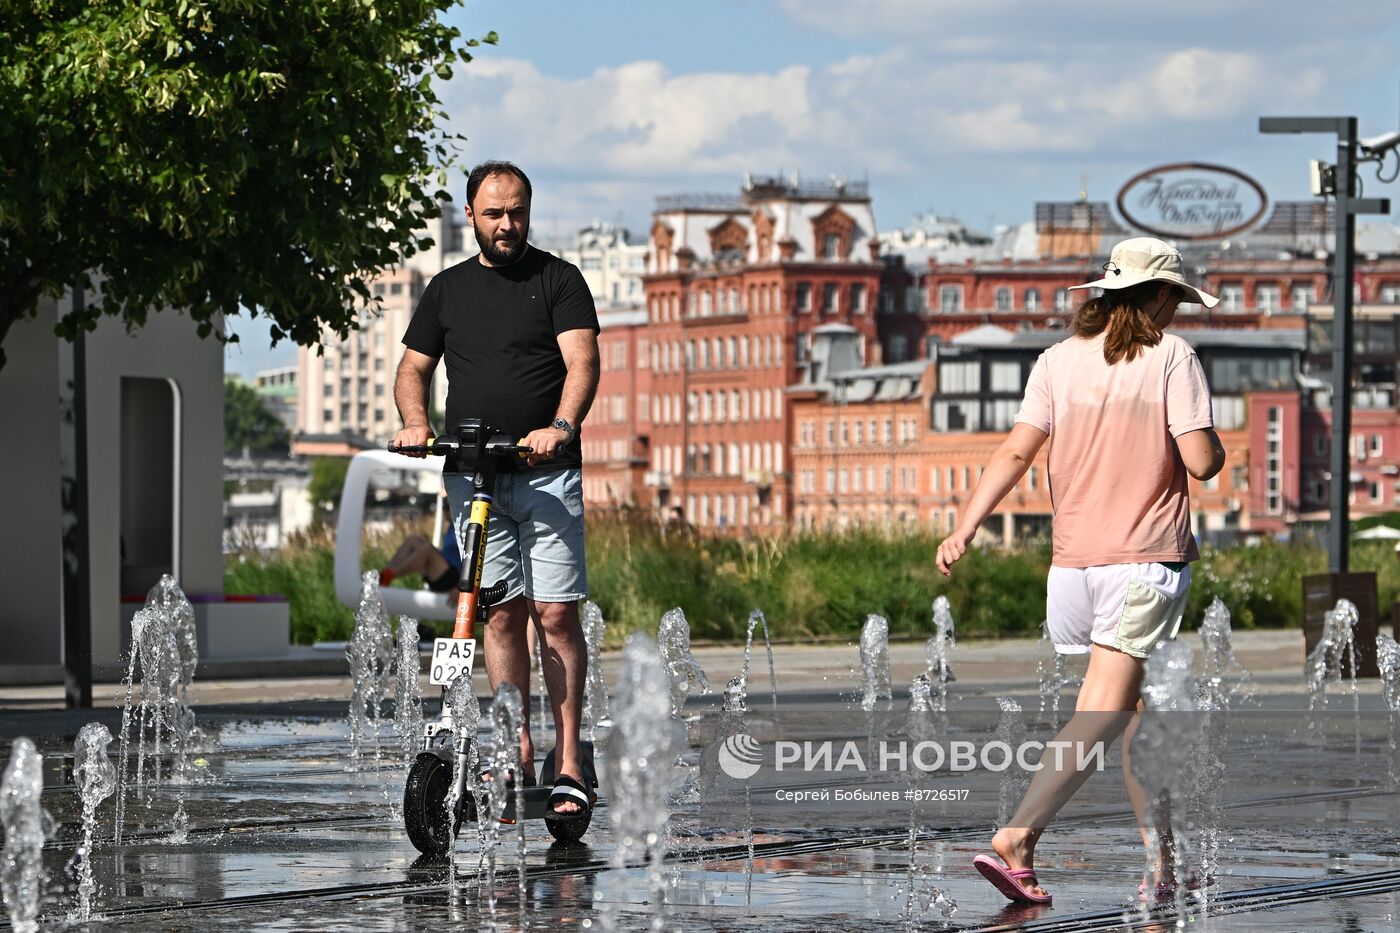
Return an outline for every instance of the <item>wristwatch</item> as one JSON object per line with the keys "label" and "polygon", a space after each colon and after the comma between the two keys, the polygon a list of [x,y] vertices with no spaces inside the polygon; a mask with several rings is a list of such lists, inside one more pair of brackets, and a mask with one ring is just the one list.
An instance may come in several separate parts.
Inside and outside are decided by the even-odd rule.
{"label": "wristwatch", "polygon": [[576,431],[567,419],[559,418],[552,422],[551,427],[565,432],[567,436],[564,444],[572,443],[576,436]]}

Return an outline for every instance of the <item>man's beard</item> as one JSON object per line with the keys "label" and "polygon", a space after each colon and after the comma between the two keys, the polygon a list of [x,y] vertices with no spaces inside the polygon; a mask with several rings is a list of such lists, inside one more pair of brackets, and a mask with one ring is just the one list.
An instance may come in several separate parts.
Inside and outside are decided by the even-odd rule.
{"label": "man's beard", "polygon": [[520,259],[523,255],[527,246],[528,227],[518,228],[517,238],[512,242],[504,243],[486,238],[478,228],[473,230],[481,252],[492,265],[509,265]]}

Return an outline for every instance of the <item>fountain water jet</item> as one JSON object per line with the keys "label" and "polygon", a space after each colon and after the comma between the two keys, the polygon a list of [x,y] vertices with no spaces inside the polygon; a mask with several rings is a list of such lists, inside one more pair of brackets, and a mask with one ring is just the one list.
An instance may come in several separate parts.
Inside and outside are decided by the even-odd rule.
{"label": "fountain water jet", "polygon": [[1343,675],[1342,668],[1345,660],[1349,673],[1353,698],[1358,697],[1355,634],[1358,615],[1355,605],[1348,600],[1339,599],[1334,609],[1325,613],[1322,636],[1308,657],[1306,669],[1310,711],[1327,704],[1326,688],[1330,684],[1340,684]]}
{"label": "fountain water jet", "polygon": [[[176,737],[178,757],[183,760],[193,732],[193,714],[180,700],[181,685],[186,677],[179,644],[182,637],[184,620],[179,601],[169,589],[159,584],[145,606],[134,614],[131,624],[131,641],[120,735],[120,755],[114,835],[114,842],[120,845],[125,822],[127,789],[129,785],[146,790],[162,783],[162,750],[167,731]],[[173,841],[182,842],[188,822],[183,806],[183,789],[177,797],[177,808],[173,821]],[[136,731],[136,765],[134,782],[130,780],[128,767],[133,723]],[[133,710],[134,686],[138,663],[141,675],[140,705]],[[147,782],[148,760],[151,780]],[[148,792],[146,803],[149,808],[151,801]],[[191,664],[188,676],[194,676]]]}
{"label": "fountain water jet", "polygon": [[1231,700],[1236,697],[1252,695],[1252,677],[1233,651],[1231,617],[1228,609],[1217,596],[1207,609],[1200,630],[1203,646],[1203,669],[1200,684],[1204,703],[1214,709],[1228,709]]}
{"label": "fountain water jet", "polygon": [[[671,718],[656,700],[667,690],[667,668],[656,643],[643,633],[630,634],[623,649],[621,677],[614,703],[614,719],[604,762],[611,801],[608,811],[613,824],[615,844],[611,864],[618,869],[645,858],[653,908],[650,930],[666,931],[666,886],[663,870],[669,813],[667,800],[672,778],[673,761],[682,746]],[[614,918],[609,910],[601,918],[605,929],[614,927]]]}
{"label": "fountain water jet", "polygon": [[351,771],[359,767],[366,752],[366,743],[373,739],[376,758],[379,753],[379,728],[382,700],[385,694],[393,654],[393,637],[388,615],[381,598],[377,571],[366,571],[363,576],[359,604],[355,614],[355,628],[346,649],[353,682],[349,712]]}
{"label": "fountain water jet", "polygon": [[[524,813],[524,783],[520,752],[520,737],[525,715],[521,694],[513,684],[502,683],[495,693],[490,713],[492,728],[492,749],[488,767],[491,777],[484,788],[478,821],[483,838],[478,864],[479,874],[484,867],[489,909],[494,913],[497,900],[494,888],[496,863],[496,848],[499,840],[501,816],[505,813],[508,793],[514,793],[514,813],[521,817]],[[521,915],[525,910],[525,867],[526,847],[523,818],[516,818],[517,847],[518,902]]]}
{"label": "fountain water jet", "polygon": [[[1022,707],[1016,700],[1006,697],[997,697],[997,703],[1000,710],[1000,718],[995,734],[995,740],[1004,743],[1013,752],[1023,744],[1026,738],[1026,729]],[[1029,784],[1029,776],[1018,769],[1013,764],[1002,771],[999,783],[999,797],[998,826],[1009,825],[1014,810]]]}
{"label": "fountain water jet", "polygon": [[775,668],[769,629],[765,616],[761,610],[754,608],[748,619],[746,640],[741,678],[746,696],[750,668],[751,652],[755,628],[761,624],[763,633],[767,655],[773,711],[775,723],[778,715],[778,704]]}
{"label": "fountain water jet", "polygon": [[38,920],[44,876],[42,861],[42,851],[45,839],[45,815],[40,804],[43,785],[41,757],[30,739],[21,737],[13,741],[10,760],[0,780],[0,823],[3,827],[5,838],[3,851],[0,855],[0,888],[12,927],[18,933],[33,933],[39,929]]}
{"label": "fountain water jet", "polygon": [[954,679],[949,657],[954,644],[954,622],[947,597],[941,595],[934,599],[932,610],[935,633],[927,642],[925,648],[927,671],[934,689],[934,706],[936,710],[947,711],[947,684]]}
{"label": "fountain water jet", "polygon": [[[1150,811],[1144,908],[1151,905],[1153,892],[1167,890],[1165,867],[1169,859],[1172,877],[1181,882],[1188,880],[1190,840],[1186,809],[1190,798],[1193,751],[1198,741],[1194,676],[1194,652],[1186,642],[1172,640],[1160,644],[1148,657],[1142,690],[1145,709],[1131,744],[1131,767],[1148,798]],[[1171,888],[1178,916],[1184,916],[1187,885],[1180,882]],[[1168,827],[1172,844],[1167,845],[1161,832]]]}
{"label": "fountain water jet", "polygon": [[587,729],[588,740],[595,740],[598,726],[607,724],[609,720],[607,687],[603,676],[601,655],[606,629],[606,624],[600,607],[588,600],[584,605],[582,618],[587,654],[587,672],[582,720]]}
{"label": "fountain water jet", "polygon": [[1052,659],[1048,668],[1044,660],[1036,662],[1039,682],[1039,710],[1042,714],[1047,712],[1051,714],[1051,730],[1058,730],[1060,725],[1059,711],[1062,691],[1067,687],[1080,685],[1082,679],[1068,673],[1068,656],[1056,650],[1051,640],[1047,621],[1043,621],[1041,641],[1050,647]]}
{"label": "fountain water jet", "polygon": [[874,712],[879,701],[883,698],[886,710],[890,709],[892,701],[889,643],[889,625],[885,618],[876,614],[870,614],[863,625],[859,645],[863,679],[863,690],[860,709],[868,713]]}
{"label": "fountain water jet", "polygon": [[402,753],[406,764],[411,764],[419,751],[422,743],[423,717],[422,713],[421,666],[419,643],[418,620],[401,616],[397,630],[395,722],[396,731]]}
{"label": "fountain water jet", "polygon": [[112,795],[116,788],[116,771],[107,752],[113,738],[105,725],[95,722],[84,725],[76,737],[73,772],[82,802],[83,839],[75,854],[79,877],[79,901],[77,913],[72,919],[85,924],[92,919],[92,902],[97,889],[92,870],[92,855],[97,807],[103,800]]}
{"label": "fountain water jet", "polygon": [[1400,724],[1400,644],[1389,633],[1380,633],[1377,638],[1378,664],[1382,687],[1382,694],[1388,713],[1388,745],[1389,749],[1388,768],[1389,779],[1392,785],[1400,784],[1400,752],[1397,748],[1397,728]]}
{"label": "fountain water jet", "polygon": [[709,682],[701,665],[691,652],[690,637],[690,628],[682,609],[674,608],[664,613],[659,626],[658,643],[664,671],[668,675],[672,718],[681,719],[686,697],[691,693],[708,693],[710,689]]}

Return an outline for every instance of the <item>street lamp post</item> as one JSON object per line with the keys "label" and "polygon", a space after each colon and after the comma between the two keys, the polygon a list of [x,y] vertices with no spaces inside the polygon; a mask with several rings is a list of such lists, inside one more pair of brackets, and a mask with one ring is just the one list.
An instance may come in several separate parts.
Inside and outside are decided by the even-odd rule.
{"label": "street lamp post", "polygon": [[1332,281],[1333,304],[1332,355],[1333,376],[1331,450],[1329,569],[1332,573],[1347,573],[1349,560],[1349,514],[1351,399],[1352,333],[1352,285],[1355,259],[1354,250],[1355,218],[1358,213],[1384,214],[1390,211],[1389,199],[1356,197],[1356,172],[1358,149],[1357,118],[1353,116],[1327,116],[1323,117],[1260,117],[1260,133],[1274,134],[1331,133],[1337,137],[1337,160],[1335,168],[1335,238]]}

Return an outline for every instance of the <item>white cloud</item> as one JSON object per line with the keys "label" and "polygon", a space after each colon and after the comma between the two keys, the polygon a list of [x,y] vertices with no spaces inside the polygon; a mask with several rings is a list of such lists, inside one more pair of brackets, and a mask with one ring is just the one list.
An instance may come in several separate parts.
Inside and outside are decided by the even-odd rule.
{"label": "white cloud", "polygon": [[[1057,5],[1016,0],[776,0],[792,20],[810,28],[885,36],[883,47],[834,62],[763,70],[676,74],[657,61],[636,61],[568,79],[549,74],[527,60],[480,56],[442,90],[455,129],[469,136],[466,158],[509,157],[541,175],[537,187],[549,192],[560,226],[594,219],[602,203],[625,206],[634,223],[656,194],[689,189],[735,190],[741,173],[799,169],[809,175],[866,173],[884,183],[985,180],[1002,176],[1076,177],[1085,171],[1109,178],[1153,159],[1202,158],[1258,144],[1254,118],[1262,112],[1304,112],[1331,105],[1346,83],[1390,65],[1372,39],[1342,38],[1346,26],[1322,16],[1315,27],[1296,26],[1297,14],[1261,0],[1183,0],[1152,18],[1128,14],[1118,0],[1071,0]],[[1360,0],[1343,15],[1347,23],[1380,9],[1377,0]],[[1350,50],[1343,69],[1334,64],[1342,43]]]}

